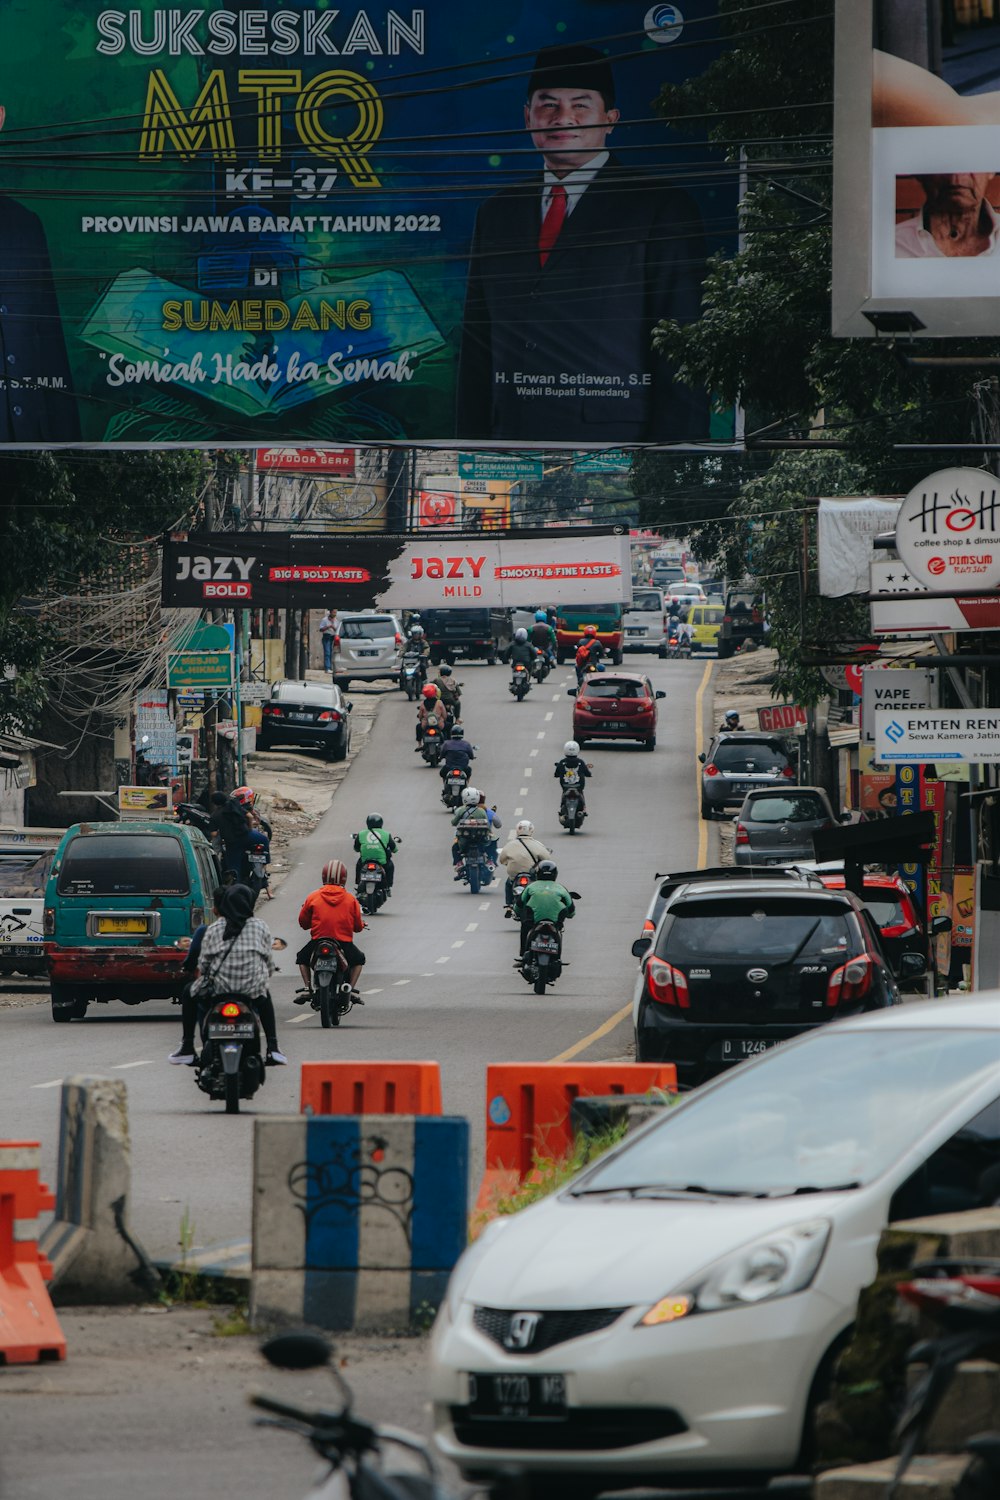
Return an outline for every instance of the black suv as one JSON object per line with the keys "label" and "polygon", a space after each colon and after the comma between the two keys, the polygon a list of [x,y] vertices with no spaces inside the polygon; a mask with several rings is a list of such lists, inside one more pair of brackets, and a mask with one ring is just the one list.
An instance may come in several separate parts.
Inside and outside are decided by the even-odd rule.
{"label": "black suv", "polygon": [[[812,1028],[839,1018],[900,1003],[901,997],[876,924],[857,897],[847,891],[827,891],[786,881],[730,881],[723,883],[693,881],[670,898],[652,944],[639,938],[632,951],[643,956],[633,1009],[637,1060],[675,1063],[680,1083],[691,1085]],[[913,954],[906,975],[924,960]]]}

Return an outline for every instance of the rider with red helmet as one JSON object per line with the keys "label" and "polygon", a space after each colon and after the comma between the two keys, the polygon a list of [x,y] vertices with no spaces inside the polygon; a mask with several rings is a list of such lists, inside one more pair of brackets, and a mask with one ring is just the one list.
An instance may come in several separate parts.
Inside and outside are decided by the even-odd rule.
{"label": "rider with red helmet", "polygon": [[299,913],[299,925],[310,933],[310,939],[296,956],[305,989],[295,996],[295,1004],[306,1004],[311,997],[312,978],[311,962],[316,943],[323,939],[336,941],[349,965],[349,978],[354,1004],[362,1004],[357,987],[366,956],[353,942],[354,935],[362,931],[365,926],[360,906],[355,896],[346,889],[347,869],[342,860],[330,860],[323,866],[322,885],[307,896]]}

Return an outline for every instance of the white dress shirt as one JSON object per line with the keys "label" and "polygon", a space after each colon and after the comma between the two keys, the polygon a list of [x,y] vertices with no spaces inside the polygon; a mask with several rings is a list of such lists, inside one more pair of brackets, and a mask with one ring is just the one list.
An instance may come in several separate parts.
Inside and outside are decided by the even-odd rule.
{"label": "white dress shirt", "polygon": [[[963,258],[959,257],[947,257],[923,222],[923,210],[915,215],[899,223],[895,231],[895,258]],[[992,255],[997,253],[1000,245],[1000,219],[990,204],[984,200],[982,206],[991,226],[988,246],[980,255]]]}
{"label": "white dress shirt", "polygon": [[541,203],[541,219],[544,220],[552,201],[552,188],[559,184],[566,190],[566,216],[570,215],[592,180],[608,161],[610,156],[608,150],[599,153],[585,165],[572,171],[564,177],[559,178],[547,167],[544,173],[544,185]]}

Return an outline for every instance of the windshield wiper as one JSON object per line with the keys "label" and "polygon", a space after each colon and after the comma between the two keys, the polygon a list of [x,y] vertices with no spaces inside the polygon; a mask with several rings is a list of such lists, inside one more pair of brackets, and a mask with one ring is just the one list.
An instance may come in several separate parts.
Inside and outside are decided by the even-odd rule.
{"label": "windshield wiper", "polygon": [[844,1192],[859,1189],[862,1185],[860,1181],[850,1181],[844,1183],[825,1185],[803,1185],[793,1188],[772,1190],[765,1195],[771,1198],[777,1198],[827,1192]]}

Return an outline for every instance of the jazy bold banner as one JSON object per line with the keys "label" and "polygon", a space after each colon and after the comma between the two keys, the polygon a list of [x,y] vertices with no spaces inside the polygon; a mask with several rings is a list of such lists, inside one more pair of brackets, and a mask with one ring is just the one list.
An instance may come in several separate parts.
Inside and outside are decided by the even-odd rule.
{"label": "jazy bold banner", "polygon": [[0,333],[4,342],[0,443],[345,444],[416,441],[596,447],[654,441],[703,441],[709,434],[708,401],[679,384],[650,341],[660,319],[697,319],[706,252],[725,244],[734,227],[735,187],[698,143],[671,134],[652,109],[662,85],[700,72],[720,46],[714,0],[648,6],[647,0],[503,0],[489,8],[453,3],[286,4],[163,6],[143,0],[115,10],[68,0],[0,0],[4,120],[0,140]]}
{"label": "jazy bold banner", "polygon": [[440,535],[417,539],[410,535],[311,536],[300,533],[219,533],[166,538],[163,546],[162,601],[165,606],[291,607],[306,608],[335,603],[341,610],[536,606],[554,603],[625,603],[631,600],[629,539],[626,531],[597,528],[520,531],[486,539],[480,533]]}

